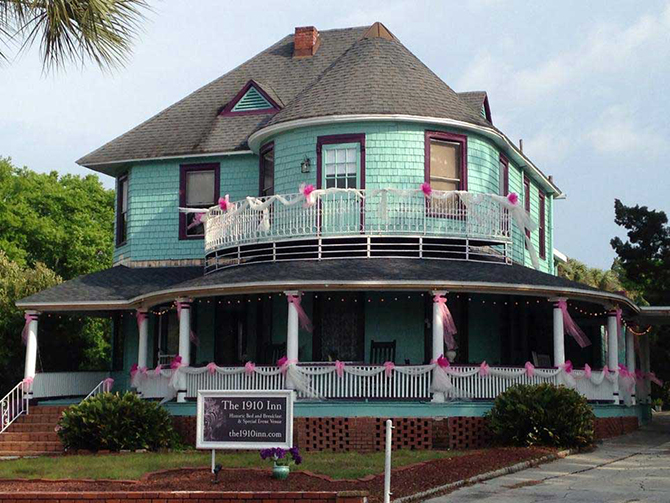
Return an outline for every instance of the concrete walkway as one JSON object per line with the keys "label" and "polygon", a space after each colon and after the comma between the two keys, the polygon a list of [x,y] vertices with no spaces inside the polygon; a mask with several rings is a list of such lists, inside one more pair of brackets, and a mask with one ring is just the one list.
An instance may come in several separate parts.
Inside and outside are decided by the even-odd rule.
{"label": "concrete walkway", "polygon": [[447,496],[426,500],[435,503],[468,503],[472,502],[499,503],[604,502],[611,503],[630,503],[641,502],[670,503],[670,413],[655,414],[651,424],[630,435],[604,441],[594,452],[576,455],[537,467],[457,490]]}

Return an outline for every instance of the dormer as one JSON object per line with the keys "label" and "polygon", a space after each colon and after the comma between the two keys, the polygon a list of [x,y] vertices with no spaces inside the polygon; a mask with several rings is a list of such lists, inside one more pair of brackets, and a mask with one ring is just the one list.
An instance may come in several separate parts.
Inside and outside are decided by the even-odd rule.
{"label": "dormer", "polygon": [[276,113],[282,108],[273,97],[260,85],[252,79],[248,81],[240,91],[224,108],[220,115],[264,114],[269,113]]}

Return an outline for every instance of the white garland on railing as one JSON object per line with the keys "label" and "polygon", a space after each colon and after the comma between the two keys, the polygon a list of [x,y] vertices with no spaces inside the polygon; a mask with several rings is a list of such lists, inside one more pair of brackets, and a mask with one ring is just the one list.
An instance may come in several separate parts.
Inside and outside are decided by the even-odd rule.
{"label": "white garland on railing", "polygon": [[[278,194],[261,198],[248,196],[242,201],[230,203],[227,198],[221,198],[219,205],[207,209],[191,208],[179,208],[180,212],[201,214],[200,222],[204,223],[210,218],[221,215],[223,211],[229,219],[248,208],[257,212],[263,212],[263,217],[258,225],[260,229],[266,231],[270,229],[269,209],[276,201],[285,206],[294,206],[301,203],[308,207],[317,203],[320,198],[327,194],[340,193],[344,194],[351,193],[361,200],[381,196],[379,212],[385,219],[387,214],[387,194],[393,194],[407,197],[412,195],[423,194],[426,199],[444,201],[455,199],[459,200],[468,208],[477,206],[487,199],[498,202],[510,215],[522,233],[534,267],[539,270],[539,261],[537,253],[530,238],[525,231],[533,232],[537,229],[537,225],[519,202],[516,194],[512,193],[507,196],[502,196],[491,194],[481,194],[464,191],[440,191],[432,190],[428,184],[424,184],[418,189],[405,189],[385,188],[369,190],[353,188],[339,188],[315,189],[311,186],[301,186],[300,193],[285,196]],[[475,213],[474,219],[478,218]]]}

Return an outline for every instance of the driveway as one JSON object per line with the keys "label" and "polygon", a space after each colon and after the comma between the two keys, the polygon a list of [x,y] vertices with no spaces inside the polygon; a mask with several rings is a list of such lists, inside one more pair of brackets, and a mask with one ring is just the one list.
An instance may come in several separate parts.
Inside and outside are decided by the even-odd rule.
{"label": "driveway", "polygon": [[641,502],[670,503],[670,413],[655,414],[651,424],[632,434],[604,441],[594,452],[576,455],[537,467],[460,489],[441,497],[427,500],[434,503],[469,503],[473,502],[498,503],[604,502],[611,503],[630,503]]}

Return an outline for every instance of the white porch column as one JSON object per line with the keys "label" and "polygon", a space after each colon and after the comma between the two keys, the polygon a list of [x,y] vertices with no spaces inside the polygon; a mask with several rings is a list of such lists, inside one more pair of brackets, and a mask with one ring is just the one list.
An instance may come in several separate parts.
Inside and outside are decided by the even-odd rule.
{"label": "white porch column", "polygon": [[[439,303],[433,300],[432,325],[432,360],[435,361],[444,354],[444,329],[443,322],[439,306]],[[432,402],[444,402],[445,400],[444,393],[440,392],[434,392]],[[443,297],[448,293],[445,291],[432,291],[431,294],[435,299],[435,296]],[[436,368],[434,373],[440,370]]]}
{"label": "white porch column", "polygon": [[[36,371],[37,348],[38,344],[37,334],[38,326],[38,317],[40,313],[37,311],[26,311],[26,314],[31,315],[32,318],[27,327],[27,334],[24,373],[24,378],[31,379],[35,377]],[[29,398],[32,397],[32,387],[30,387]]]}
{"label": "white porch column", "polygon": [[[618,370],[618,337],[616,313],[616,310],[610,310],[607,314],[608,345],[607,354],[607,366],[611,371]],[[613,402],[616,404],[620,404],[618,381],[614,382]]]}
{"label": "white porch column", "polygon": [[[630,372],[634,375],[636,370],[635,347],[635,336],[627,327],[625,331],[626,343],[626,366]],[[634,386],[631,396],[633,406],[636,402],[636,388]]]}
{"label": "white porch column", "polygon": [[[139,368],[146,368],[148,360],[148,318],[145,318],[141,324],[138,323],[138,352],[137,363]],[[148,316],[146,309],[138,309],[136,313],[142,313],[146,316]]]}
{"label": "white porch column", "polygon": [[554,366],[557,367],[565,363],[565,345],[564,328],[563,313],[559,306],[559,301],[565,301],[568,299],[562,298],[552,299],[553,303],[553,338]]}
{"label": "white porch column", "polygon": [[[191,299],[185,298],[180,298],[176,301],[180,303],[181,309],[181,313],[179,319],[179,346],[178,353],[182,359],[181,361],[183,366],[190,366],[190,352],[191,312]],[[177,402],[182,403],[186,401],[186,384],[185,379],[179,379],[179,388],[177,392]]]}
{"label": "white porch column", "polygon": [[[287,322],[286,355],[288,360],[297,362],[299,354],[299,320],[298,311],[296,307],[293,303],[288,301],[288,296],[299,296],[301,293],[297,291],[284,291],[287,296],[288,311]],[[288,376],[286,378],[286,386],[289,390],[295,387]]]}

